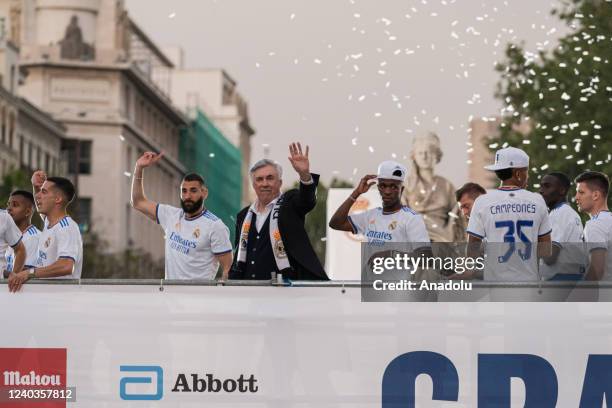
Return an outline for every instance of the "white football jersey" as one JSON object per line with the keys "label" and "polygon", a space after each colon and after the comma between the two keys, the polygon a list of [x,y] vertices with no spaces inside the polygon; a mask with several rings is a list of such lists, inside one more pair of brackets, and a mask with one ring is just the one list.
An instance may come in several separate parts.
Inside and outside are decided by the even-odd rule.
{"label": "white football jersey", "polygon": [[579,215],[566,201],[558,205],[549,212],[549,218],[552,228],[551,239],[554,245],[560,248],[559,255],[555,264],[549,266],[540,259],[540,270],[541,274],[544,279],[549,279],[556,275],[574,275],[583,273],[586,265],[582,242],[583,230],[582,223]]}
{"label": "white football jersey", "polygon": [[586,222],[584,230],[584,240],[587,244],[587,248],[590,252],[595,249],[600,248],[607,250],[605,268],[604,274],[602,280],[612,280],[612,213],[609,211],[602,211]]}
{"label": "white football jersey", "polygon": [[71,274],[58,277],[56,279],[80,279],[82,270],[83,254],[83,247],[81,235],[78,224],[70,216],[66,216],[50,227],[46,217],[43,230],[40,234],[38,244],[38,255],[36,263],[36,267],[43,267],[51,265],[61,258],[68,258],[74,261],[73,269]]}
{"label": "white football jersey", "polygon": [[[26,257],[24,265],[24,269],[33,267],[36,265],[36,261],[38,257],[38,243],[41,231],[34,225],[30,225],[23,234],[23,238],[22,241],[26,250]],[[5,255],[6,263],[6,270],[12,273],[14,262],[14,250],[10,246],[6,251]]]}
{"label": "white football jersey", "polygon": [[[6,252],[10,249],[18,244],[22,238],[22,234],[12,218],[6,210],[0,209],[0,251],[4,251],[5,256],[0,257],[0,265],[3,271],[8,265],[6,264]],[[2,275],[1,271],[0,276]]]}
{"label": "white football jersey", "polygon": [[[386,243],[404,243],[429,244],[430,239],[422,216],[408,207],[404,206],[399,210],[391,214],[384,214],[381,207],[374,208],[363,212],[349,215],[349,220],[355,234],[362,234],[370,245],[383,245]],[[414,249],[424,245],[417,245]]]}
{"label": "white football jersey", "polygon": [[165,273],[166,279],[184,280],[197,279],[214,279],[220,264],[214,256],[233,251],[229,236],[229,229],[222,221],[206,209],[201,215],[193,219],[186,219],[182,209],[158,203],[156,213],[157,221],[165,231]]}
{"label": "white football jersey", "polygon": [[468,234],[486,240],[484,279],[498,281],[534,281],[540,279],[538,268],[537,247],[538,238],[550,234],[552,229],[548,215],[548,209],[541,195],[522,189],[515,188],[491,190],[476,199],[473,206],[467,230]]}

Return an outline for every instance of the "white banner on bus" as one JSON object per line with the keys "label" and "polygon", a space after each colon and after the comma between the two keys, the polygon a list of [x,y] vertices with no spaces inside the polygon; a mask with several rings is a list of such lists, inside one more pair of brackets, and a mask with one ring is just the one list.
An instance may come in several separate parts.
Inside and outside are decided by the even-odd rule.
{"label": "white banner on bus", "polygon": [[[602,406],[579,404],[581,397],[601,401],[604,389],[612,389],[610,356],[612,352],[612,310],[602,304],[468,303],[361,303],[359,288],[317,287],[220,287],[166,286],[162,292],[155,286],[110,286],[42,285],[28,284],[20,294],[9,294],[1,284],[0,387],[28,388],[27,382],[62,378],[61,387],[74,387],[77,401],[67,407],[225,407],[323,408],[476,407],[479,394],[502,399],[506,383],[511,405],[481,405],[522,407],[529,393],[538,407]],[[433,395],[448,402],[431,400]],[[549,404],[554,393],[556,404]]]}

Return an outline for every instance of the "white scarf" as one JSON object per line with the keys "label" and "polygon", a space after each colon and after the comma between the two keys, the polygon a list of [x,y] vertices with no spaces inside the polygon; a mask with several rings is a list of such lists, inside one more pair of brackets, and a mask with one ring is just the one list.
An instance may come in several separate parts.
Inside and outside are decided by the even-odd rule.
{"label": "white scarf", "polygon": [[[272,210],[270,216],[269,231],[271,244],[276,265],[279,271],[290,268],[290,264],[287,256],[278,225],[278,218],[281,206],[284,201],[284,194],[279,197]],[[238,252],[238,262],[246,262],[247,255],[248,239],[249,232],[252,225],[252,219],[253,211],[250,207],[242,224],[240,235],[240,244]]]}

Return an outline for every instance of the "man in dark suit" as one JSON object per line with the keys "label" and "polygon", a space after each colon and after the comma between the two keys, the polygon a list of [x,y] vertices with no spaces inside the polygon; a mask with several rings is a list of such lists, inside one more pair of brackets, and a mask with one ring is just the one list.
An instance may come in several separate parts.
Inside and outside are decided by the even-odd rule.
{"label": "man in dark suit", "polygon": [[319,175],[310,173],[308,153],[308,145],[303,153],[301,143],[292,143],[289,147],[290,155],[289,160],[300,178],[299,187],[281,194],[282,176],[282,167],[276,162],[265,159],[257,162],[250,170],[251,181],[257,197],[256,202],[238,212],[237,217],[234,261],[229,275],[230,279],[242,279],[269,280],[273,271],[293,280],[329,280],[312,247],[304,227],[305,216],[316,206],[316,191]]}

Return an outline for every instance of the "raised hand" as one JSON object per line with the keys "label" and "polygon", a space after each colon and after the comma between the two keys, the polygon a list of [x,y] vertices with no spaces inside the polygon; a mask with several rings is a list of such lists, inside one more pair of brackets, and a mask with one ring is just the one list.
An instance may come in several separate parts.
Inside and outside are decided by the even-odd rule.
{"label": "raised hand", "polygon": [[367,192],[374,183],[370,182],[371,180],[376,179],[377,175],[367,175],[362,178],[352,194],[353,198],[357,198],[358,196]]}
{"label": "raised hand", "polygon": [[38,170],[34,172],[32,176],[31,181],[32,184],[35,189],[40,189],[46,180],[47,176],[45,172],[41,170]]}
{"label": "raised hand", "polygon": [[308,159],[309,149],[307,145],[304,152],[302,151],[302,147],[300,143],[297,143],[290,143],[289,148],[290,155],[288,158],[292,165],[295,171],[300,175],[300,179],[304,180],[308,180],[310,178],[309,157]]}
{"label": "raised hand", "polygon": [[164,153],[163,151],[158,154],[157,154],[153,152],[146,152],[137,160],[136,165],[137,167],[141,168],[145,168],[155,164],[163,157]]}

